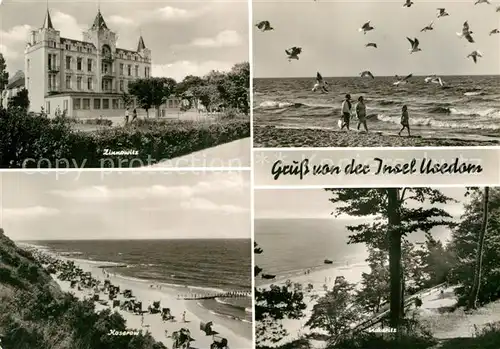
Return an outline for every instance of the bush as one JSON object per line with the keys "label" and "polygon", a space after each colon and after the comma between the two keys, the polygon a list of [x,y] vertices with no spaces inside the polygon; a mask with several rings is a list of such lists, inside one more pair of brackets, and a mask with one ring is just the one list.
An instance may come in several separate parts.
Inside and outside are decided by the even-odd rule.
{"label": "bush", "polygon": [[113,121],[109,119],[101,118],[95,118],[91,119],[86,119],[84,122],[84,124],[91,125],[112,126],[113,125]]}
{"label": "bush", "polygon": [[[191,122],[143,122],[142,127],[112,128],[91,132],[73,131],[70,123],[63,118],[49,119],[44,116],[30,116],[18,110],[9,111],[0,110],[0,168],[46,168],[59,166],[82,167],[135,167],[154,164],[159,161],[186,155],[190,153],[250,136],[250,120],[239,120],[210,124]],[[139,154],[104,156],[105,148],[114,151],[136,150]]]}

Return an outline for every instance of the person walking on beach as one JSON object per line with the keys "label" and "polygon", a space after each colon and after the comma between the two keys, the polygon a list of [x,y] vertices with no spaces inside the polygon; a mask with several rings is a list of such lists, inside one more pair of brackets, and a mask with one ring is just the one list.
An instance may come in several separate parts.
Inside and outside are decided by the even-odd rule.
{"label": "person walking on beach", "polygon": [[185,324],[186,320],[186,311],[184,311],[182,316],[182,320]]}
{"label": "person walking on beach", "polygon": [[408,112],[407,107],[406,105],[403,105],[402,110],[401,122],[402,128],[399,132],[398,135],[401,136],[401,132],[406,128],[408,131],[408,136],[410,136],[409,116]]}
{"label": "person walking on beach", "polygon": [[125,114],[125,125],[127,125],[129,121],[129,107],[126,107]]}
{"label": "person walking on beach", "polygon": [[366,105],[365,105],[363,96],[358,97],[358,102],[356,105],[356,113],[358,120],[357,130],[360,130],[360,126],[363,125],[367,133],[368,131],[366,120]]}
{"label": "person walking on beach", "polygon": [[132,122],[137,119],[137,112],[135,107],[133,110],[132,117],[131,123]]}
{"label": "person walking on beach", "polygon": [[342,104],[342,121],[341,130],[345,129],[343,128],[346,127],[348,131],[349,130],[350,120],[352,107],[351,98],[350,94],[346,94],[345,99]]}
{"label": "person walking on beach", "polygon": [[144,315],[145,314],[141,313],[141,327],[144,327]]}

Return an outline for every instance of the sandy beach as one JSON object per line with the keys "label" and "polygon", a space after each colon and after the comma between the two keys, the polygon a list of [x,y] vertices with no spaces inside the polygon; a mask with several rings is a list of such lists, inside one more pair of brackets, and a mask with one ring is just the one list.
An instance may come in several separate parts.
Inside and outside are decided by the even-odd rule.
{"label": "sandy beach", "polygon": [[[304,317],[298,320],[290,319],[286,319],[281,322],[283,326],[288,332],[288,336],[277,343],[272,343],[272,346],[277,346],[292,341],[311,332],[305,325],[311,315],[313,307],[317,303],[317,299],[325,294],[324,285],[327,285],[330,291],[334,285],[336,277],[343,276],[349,283],[356,283],[360,282],[362,273],[371,271],[369,266],[362,263],[344,267],[339,267],[325,268],[317,270],[311,270],[309,274],[302,273],[291,277],[283,278],[279,278],[275,281],[258,285],[257,288],[267,288],[271,285],[284,285],[289,280],[293,283],[301,284],[304,292],[304,303],[308,306],[304,313]],[[313,285],[313,289],[310,293],[306,289],[309,283]],[[321,342],[315,344],[316,349],[321,346]]]}
{"label": "sandy beach", "polygon": [[[127,329],[149,331],[156,340],[162,342],[171,349],[173,342],[169,335],[183,328],[189,329],[191,335],[195,340],[190,347],[194,349],[210,348],[213,341],[212,336],[207,336],[200,329],[200,322],[214,321],[213,331],[219,332],[218,336],[226,338],[230,348],[241,349],[252,349],[252,339],[244,332],[245,323],[241,327],[233,325],[234,321],[230,321],[212,314],[207,310],[200,307],[193,301],[178,299],[178,295],[182,293],[180,289],[170,288],[164,286],[160,288],[145,282],[123,278],[116,274],[106,272],[105,267],[116,266],[108,263],[65,258],[60,256],[54,256],[60,259],[73,261],[77,267],[81,268],[84,272],[90,272],[94,278],[102,282],[107,279],[114,285],[119,286],[121,290],[130,289],[137,300],[142,301],[144,309],[156,301],[161,301],[161,307],[168,307],[177,321],[162,321],[161,315],[145,313],[142,323],[141,316],[122,310],[118,307],[112,309],[121,314],[126,321]],[[88,289],[79,290],[70,286],[70,281],[61,281],[56,276],[52,275],[63,291],[72,293],[77,297],[82,300],[91,296]],[[99,311],[111,306],[109,305],[102,305],[96,302],[96,310]],[[107,300],[107,295],[102,292],[99,295],[101,299]],[[184,311],[186,322],[182,321]],[[116,299],[123,300],[123,296],[121,295]]]}
{"label": "sandy beach", "polygon": [[448,138],[426,137],[416,134],[409,137],[404,134],[403,136],[384,134],[383,132],[377,131],[366,133],[351,129],[350,131],[340,131],[337,129],[293,128],[289,128],[270,126],[254,126],[254,147],[414,147],[437,146],[491,146],[500,144],[499,140],[488,140],[485,136],[483,140],[477,140],[464,138],[460,138],[461,134],[457,134],[457,138]]}

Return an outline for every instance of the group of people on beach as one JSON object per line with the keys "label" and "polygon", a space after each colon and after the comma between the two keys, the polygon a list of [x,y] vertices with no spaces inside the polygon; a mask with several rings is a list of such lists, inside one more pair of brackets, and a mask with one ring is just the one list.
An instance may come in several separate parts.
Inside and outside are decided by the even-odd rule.
{"label": "group of people on beach", "polygon": [[[350,94],[346,94],[341,108],[342,112],[341,122],[340,120],[339,125],[342,131],[345,127],[348,131],[350,128],[350,123],[351,117],[353,113],[352,103]],[[368,132],[366,117],[366,107],[365,102],[363,96],[359,96],[358,101],[354,108],[358,121],[357,130],[360,130],[362,124],[366,132]],[[402,127],[398,134],[400,136],[406,128],[410,137],[409,115],[407,106],[403,104],[401,119],[400,124],[401,122]]]}

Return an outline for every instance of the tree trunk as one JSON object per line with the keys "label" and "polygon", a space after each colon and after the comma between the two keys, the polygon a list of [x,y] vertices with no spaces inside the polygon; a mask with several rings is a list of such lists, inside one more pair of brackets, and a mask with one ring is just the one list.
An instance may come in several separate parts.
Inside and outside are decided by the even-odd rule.
{"label": "tree trunk", "polygon": [[401,233],[399,229],[401,222],[401,214],[400,210],[401,206],[399,188],[387,188],[388,202],[388,223],[389,245],[389,259],[390,281],[390,327],[398,329],[400,324],[402,316],[401,301],[402,290],[401,283],[401,273],[402,269],[401,264],[401,259],[402,249],[401,251],[402,240]]}
{"label": "tree trunk", "polygon": [[481,280],[482,264],[482,259],[484,244],[484,240],[487,228],[488,216],[489,190],[489,186],[484,188],[483,203],[483,213],[481,231],[480,229],[477,245],[475,270],[473,283],[469,300],[468,309],[477,309],[477,300],[479,293]]}

